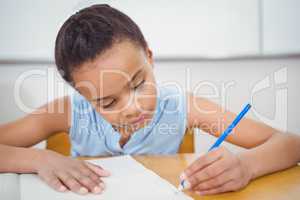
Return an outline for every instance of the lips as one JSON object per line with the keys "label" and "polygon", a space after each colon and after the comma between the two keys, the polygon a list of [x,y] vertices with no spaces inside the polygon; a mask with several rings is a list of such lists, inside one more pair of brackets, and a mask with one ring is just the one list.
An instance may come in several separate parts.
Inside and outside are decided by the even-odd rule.
{"label": "lips", "polygon": [[132,122],[132,124],[137,124],[141,123],[145,120],[145,116],[144,115],[140,115],[137,119]]}

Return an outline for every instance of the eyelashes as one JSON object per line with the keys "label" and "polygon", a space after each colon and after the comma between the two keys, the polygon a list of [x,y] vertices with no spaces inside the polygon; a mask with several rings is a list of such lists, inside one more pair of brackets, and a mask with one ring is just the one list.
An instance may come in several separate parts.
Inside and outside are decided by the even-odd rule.
{"label": "eyelashes", "polygon": [[143,85],[145,81],[146,80],[142,80],[138,85],[133,88],[136,89]]}
{"label": "eyelashes", "polygon": [[112,106],[116,101],[115,99],[112,101],[110,101],[112,102],[107,105],[103,105],[102,107],[104,108],[108,108]]}
{"label": "eyelashes", "polygon": [[[106,109],[111,107],[116,103],[116,99],[113,99],[110,103],[106,105],[102,105],[102,108]],[[145,81],[145,79],[143,79],[139,84],[133,87],[134,91],[135,90],[139,88],[144,85]],[[98,105],[99,107],[99,104]]]}

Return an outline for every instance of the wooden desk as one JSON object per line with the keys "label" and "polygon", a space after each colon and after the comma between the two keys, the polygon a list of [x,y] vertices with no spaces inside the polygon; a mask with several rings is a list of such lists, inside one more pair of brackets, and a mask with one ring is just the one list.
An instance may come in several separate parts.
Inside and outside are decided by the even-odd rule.
{"label": "wooden desk", "polygon": [[[265,176],[255,180],[250,183],[247,187],[240,191],[221,194],[217,195],[207,196],[199,196],[190,192],[186,193],[191,196],[197,200],[300,200],[300,165],[287,170],[270,175]],[[179,179],[178,178],[181,172],[196,158],[194,154],[179,154],[174,156],[134,156],[134,158],[148,168],[155,172],[163,178],[167,180],[172,184],[177,187],[179,183]]]}

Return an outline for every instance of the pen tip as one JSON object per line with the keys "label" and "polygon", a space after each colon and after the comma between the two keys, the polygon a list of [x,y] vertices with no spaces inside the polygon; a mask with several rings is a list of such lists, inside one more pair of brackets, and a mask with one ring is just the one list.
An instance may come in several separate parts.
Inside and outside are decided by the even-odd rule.
{"label": "pen tip", "polygon": [[185,181],[181,181],[177,189],[180,191],[183,191],[184,187],[183,188],[184,182]]}
{"label": "pen tip", "polygon": [[177,190],[178,192],[182,192],[183,191],[183,187],[182,186],[178,186]]}

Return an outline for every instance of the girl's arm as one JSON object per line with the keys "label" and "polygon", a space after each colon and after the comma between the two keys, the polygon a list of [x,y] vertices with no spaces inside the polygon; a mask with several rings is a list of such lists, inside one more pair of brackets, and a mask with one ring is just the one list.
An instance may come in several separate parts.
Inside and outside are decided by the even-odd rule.
{"label": "girl's arm", "polygon": [[0,144],[0,172],[5,173],[9,172],[20,173],[37,173],[37,168],[40,162],[39,159],[41,156],[43,150],[36,149],[32,148],[24,148],[16,147]]}
{"label": "girl's arm", "polygon": [[22,118],[12,122],[0,125],[0,144],[4,144],[12,146],[21,147],[30,147],[46,139],[52,135],[58,132],[68,132],[70,125],[70,106],[68,97],[64,97],[56,100],[39,108],[34,112],[29,114]]}
{"label": "girl's arm", "polygon": [[300,160],[300,137],[296,135],[285,133],[278,133],[273,134],[265,143],[254,148],[248,151],[243,152],[239,155],[240,159],[244,161],[247,165],[250,170],[251,168],[251,174],[252,180],[263,175],[267,174],[288,168],[293,166],[297,164]]}
{"label": "girl's arm", "polygon": [[62,131],[67,132],[69,125],[69,102],[68,97],[63,97],[65,98],[58,99],[51,103],[41,107],[34,112],[18,120],[5,124],[0,125],[0,172],[32,173],[36,171],[38,159],[43,152],[44,151],[32,148],[24,148],[26,147],[30,147],[46,139],[56,132],[60,132]]}
{"label": "girl's arm", "polygon": [[34,112],[20,119],[10,123],[0,125],[0,172],[29,173],[37,173],[48,185],[54,189],[62,192],[68,189],[79,194],[85,194],[89,192],[100,193],[104,187],[100,177],[109,175],[108,172],[96,166],[86,162],[66,157],[52,151],[27,148],[41,141],[58,132],[68,132],[70,121],[70,106],[68,97],[64,97],[42,107],[38,109]]}
{"label": "girl's arm", "polygon": [[[247,185],[249,181],[260,176],[290,167],[296,164],[300,159],[300,138],[299,136],[281,132],[271,127],[259,122],[247,118],[242,120],[229,136],[227,140],[232,143],[249,149],[235,156],[223,147],[212,151],[201,157],[185,170],[181,179],[186,179],[189,187],[198,193],[204,195],[237,190]],[[197,127],[217,137],[222,133],[233,120],[236,116],[233,112],[226,111],[216,104],[208,100],[190,95],[188,97],[188,128]]]}

